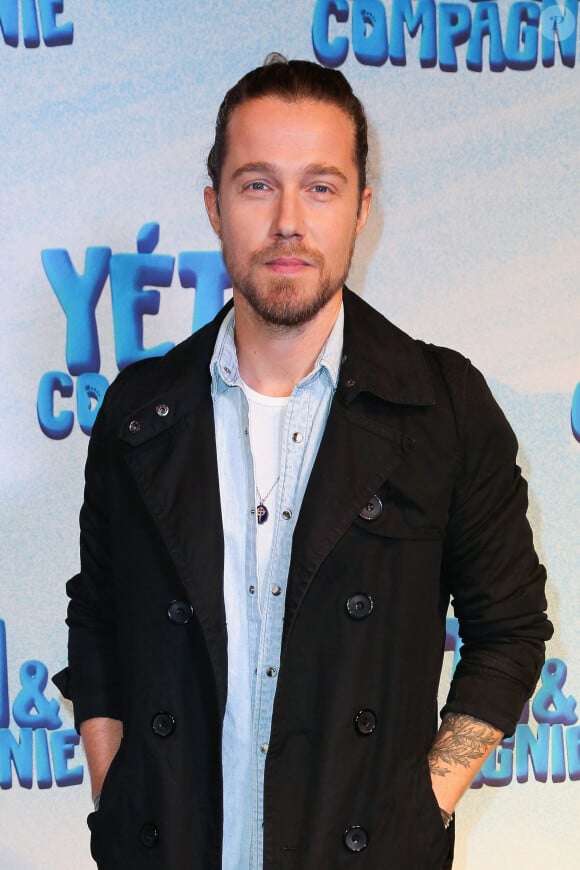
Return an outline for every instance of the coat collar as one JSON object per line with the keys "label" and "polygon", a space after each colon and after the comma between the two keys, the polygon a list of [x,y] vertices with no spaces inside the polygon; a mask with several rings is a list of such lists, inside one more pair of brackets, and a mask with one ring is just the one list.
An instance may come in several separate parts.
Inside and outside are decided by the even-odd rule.
{"label": "coat collar", "polygon": [[367,392],[391,403],[414,406],[426,406],[434,404],[433,384],[421,349],[422,345],[412,339],[346,287],[344,293],[345,323],[343,361],[340,382],[340,396],[347,406],[361,392]]}
{"label": "coat collar", "polygon": [[[346,287],[343,293],[345,316],[343,356],[338,388],[338,398],[348,407],[359,393],[368,392],[390,403],[413,406],[427,406],[435,404],[433,386],[420,343],[413,340]],[[215,319],[161,359],[147,361],[156,372],[147,400],[136,406],[123,418],[119,434],[123,441],[136,446],[182,422],[208,394],[211,379],[209,365],[221,323],[233,304],[231,300],[219,313]],[[377,348],[384,348],[383,353],[377,352]]]}

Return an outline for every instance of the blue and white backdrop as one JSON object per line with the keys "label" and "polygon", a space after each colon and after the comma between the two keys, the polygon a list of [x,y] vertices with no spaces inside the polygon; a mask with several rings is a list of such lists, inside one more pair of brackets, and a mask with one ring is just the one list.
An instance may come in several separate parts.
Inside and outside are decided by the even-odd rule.
{"label": "blue and white backdrop", "polygon": [[[341,68],[365,102],[372,126],[373,215],[359,246],[349,283],[364,297],[411,334],[460,349],[483,370],[520,437],[520,461],[529,480],[536,543],[550,574],[549,596],[556,632],[535,698],[525,711],[515,736],[498,749],[464,800],[459,821],[458,870],[579,867],[580,709],[579,476],[580,458],[580,257],[577,209],[580,182],[578,32],[578,1],[298,0],[119,2],[108,0],[0,0],[0,205],[0,369],[2,373],[0,659],[0,868],[7,870],[90,869],[85,817],[90,807],[87,769],[68,705],[46,678],[65,664],[64,581],[77,570],[77,519],[88,434],[106,387],[121,367],[145,355],[161,353],[208,319],[221,303],[228,281],[203,209],[204,164],[219,99],[226,89],[271,50]],[[449,619],[446,679],[456,652],[455,624]]]}

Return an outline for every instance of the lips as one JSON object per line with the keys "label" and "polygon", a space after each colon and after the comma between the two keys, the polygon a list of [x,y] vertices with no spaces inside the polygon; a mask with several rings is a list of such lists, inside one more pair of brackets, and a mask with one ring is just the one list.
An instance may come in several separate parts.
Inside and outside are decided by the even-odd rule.
{"label": "lips", "polygon": [[265,265],[274,271],[283,274],[290,274],[302,271],[310,267],[310,263],[300,258],[292,257],[278,257],[266,261]]}

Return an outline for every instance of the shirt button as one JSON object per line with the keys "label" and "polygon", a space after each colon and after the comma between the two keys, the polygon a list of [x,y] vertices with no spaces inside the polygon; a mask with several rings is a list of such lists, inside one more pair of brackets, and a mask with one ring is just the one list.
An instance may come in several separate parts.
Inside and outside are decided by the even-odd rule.
{"label": "shirt button", "polygon": [[229,376],[231,373],[231,369],[229,367],[225,367],[224,365],[224,370]]}
{"label": "shirt button", "polygon": [[255,592],[255,587],[254,585],[250,585],[249,588],[249,594],[253,595]]}
{"label": "shirt button", "polygon": [[166,417],[169,413],[169,408],[167,404],[161,403],[157,404],[155,410],[158,416],[162,417]]}
{"label": "shirt button", "polygon": [[287,520],[291,519],[292,515],[292,511],[289,509],[284,509],[282,512],[282,517],[286,520]]}
{"label": "shirt button", "polygon": [[261,745],[260,749],[263,754],[265,754],[268,752],[269,744],[267,743],[265,743]]}
{"label": "shirt button", "polygon": [[273,667],[267,667],[266,672],[267,676],[272,677],[276,676],[277,672],[277,669]]}
{"label": "shirt button", "polygon": [[275,597],[280,595],[282,590],[280,586],[276,584],[272,588],[272,593]]}
{"label": "shirt button", "polygon": [[296,443],[298,443],[302,442],[303,438],[303,436],[301,432],[294,432],[292,436],[292,440]]}

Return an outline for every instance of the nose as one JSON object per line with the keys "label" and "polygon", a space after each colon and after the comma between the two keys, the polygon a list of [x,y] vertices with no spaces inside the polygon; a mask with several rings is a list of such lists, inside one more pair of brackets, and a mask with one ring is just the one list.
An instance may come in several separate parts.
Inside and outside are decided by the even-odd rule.
{"label": "nose", "polygon": [[303,224],[303,218],[300,194],[299,190],[280,188],[276,202],[276,209],[273,218],[273,235],[279,239],[298,239],[302,238],[304,233]]}

